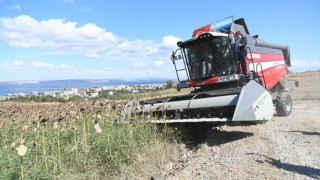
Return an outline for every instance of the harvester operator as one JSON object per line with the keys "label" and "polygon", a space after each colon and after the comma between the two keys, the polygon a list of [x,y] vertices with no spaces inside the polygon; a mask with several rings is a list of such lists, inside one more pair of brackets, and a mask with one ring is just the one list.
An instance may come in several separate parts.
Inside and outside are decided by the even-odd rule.
{"label": "harvester operator", "polygon": [[242,35],[240,31],[237,31],[235,34],[235,47],[236,57],[237,61],[239,61],[241,65],[242,69],[242,72],[245,76],[247,72],[246,59],[246,51],[245,47],[247,44],[247,39],[246,37]]}

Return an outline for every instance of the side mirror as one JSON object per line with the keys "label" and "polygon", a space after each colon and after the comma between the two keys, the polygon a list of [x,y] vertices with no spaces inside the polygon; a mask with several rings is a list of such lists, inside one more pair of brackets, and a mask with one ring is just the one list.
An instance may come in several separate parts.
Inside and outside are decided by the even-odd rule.
{"label": "side mirror", "polygon": [[255,36],[251,36],[254,38],[258,38],[259,35],[253,35]]}

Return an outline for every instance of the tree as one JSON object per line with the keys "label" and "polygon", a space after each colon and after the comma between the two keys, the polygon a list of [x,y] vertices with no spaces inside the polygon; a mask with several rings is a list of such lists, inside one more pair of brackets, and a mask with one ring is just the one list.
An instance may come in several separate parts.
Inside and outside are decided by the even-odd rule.
{"label": "tree", "polygon": [[166,88],[168,88],[168,89],[173,87],[174,82],[172,80],[168,80],[167,82],[166,80]]}

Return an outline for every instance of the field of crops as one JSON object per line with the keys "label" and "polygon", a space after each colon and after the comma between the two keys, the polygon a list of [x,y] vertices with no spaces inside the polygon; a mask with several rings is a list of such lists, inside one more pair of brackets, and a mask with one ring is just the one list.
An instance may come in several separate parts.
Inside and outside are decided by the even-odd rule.
{"label": "field of crops", "polygon": [[67,178],[76,179],[98,179],[103,177],[114,178],[119,178],[150,177],[150,174],[157,172],[166,161],[171,158],[175,158],[176,153],[176,147],[171,143],[165,143],[167,130],[166,128],[160,128],[152,124],[144,123],[139,123],[141,118],[136,118],[134,123],[115,123],[115,119],[117,119],[124,103],[119,101],[98,101],[94,102],[68,103],[0,103],[0,110],[0,179],[63,179]]}

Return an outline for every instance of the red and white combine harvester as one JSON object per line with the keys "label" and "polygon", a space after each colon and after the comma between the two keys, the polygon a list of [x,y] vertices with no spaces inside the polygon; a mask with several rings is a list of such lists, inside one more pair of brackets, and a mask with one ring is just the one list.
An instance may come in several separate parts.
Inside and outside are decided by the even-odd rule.
{"label": "red and white combine harvester", "polygon": [[[195,88],[189,94],[163,98],[147,100],[136,99],[128,102],[122,112],[122,117],[127,120],[132,118],[133,115],[153,115],[154,119],[150,122],[161,123],[192,122],[237,122],[260,121],[270,120],[275,113],[279,116],[289,116],[292,109],[292,103],[290,95],[290,90],[286,87],[284,77],[287,72],[287,67],[291,66],[289,46],[285,45],[276,44],[264,41],[257,36],[259,35],[251,36],[243,18],[235,20],[231,17],[227,18],[194,30],[192,38],[182,42],[177,43],[179,48],[173,52],[171,59],[175,67],[179,82],[177,86],[178,90],[185,88]],[[246,68],[242,68],[235,50],[236,44],[234,33],[240,31],[247,42],[243,49]],[[246,69],[247,73],[241,70]]]}

